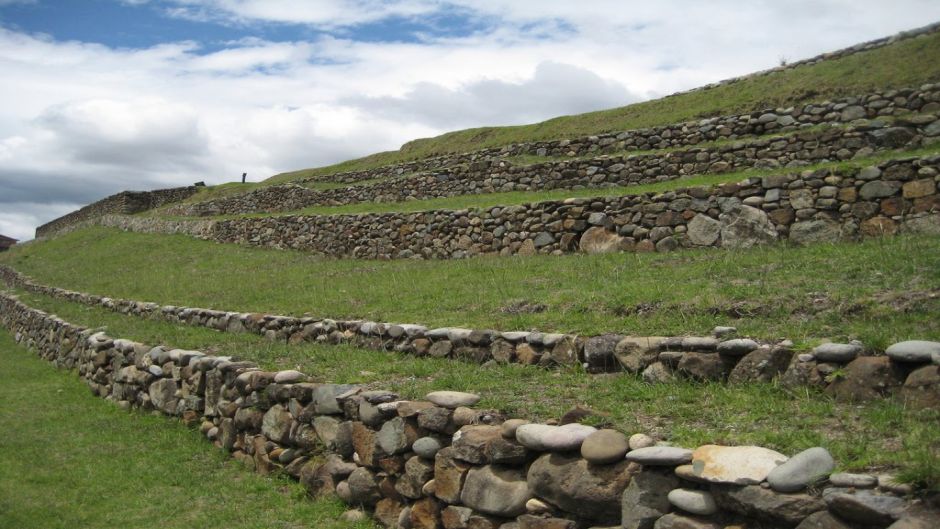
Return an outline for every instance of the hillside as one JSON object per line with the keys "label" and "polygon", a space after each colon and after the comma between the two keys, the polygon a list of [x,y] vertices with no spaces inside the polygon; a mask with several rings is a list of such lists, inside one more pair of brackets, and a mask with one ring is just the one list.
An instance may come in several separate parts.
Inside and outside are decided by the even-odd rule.
{"label": "hillside", "polygon": [[[647,103],[524,126],[459,131],[342,164],[278,175],[261,184],[193,187],[114,195],[38,228],[36,240],[0,254],[0,358],[27,374],[41,369],[21,358],[27,350],[78,376],[93,395],[83,398],[56,376],[6,377],[13,414],[0,412],[19,450],[0,459],[0,496],[16,498],[16,516],[36,516],[44,483],[82,472],[90,482],[119,483],[112,467],[61,457],[60,448],[92,462],[93,438],[116,443],[119,465],[164,491],[158,500],[125,500],[128,511],[166,510],[166,498],[190,498],[226,521],[244,511],[246,527],[380,526],[398,529],[504,529],[794,527],[924,528],[940,516],[940,63],[940,25],[903,38],[889,39]],[[256,502],[270,501],[256,487],[275,488],[273,505],[298,502],[277,521],[269,508],[238,510],[230,469],[190,444],[198,437],[266,478],[248,481]],[[194,429],[173,432],[134,460],[127,448],[159,426],[147,417],[114,417],[85,402],[96,395],[124,410],[170,417]],[[40,456],[31,444],[40,431],[15,426],[22,414],[70,433],[69,444],[46,443]],[[25,474],[21,455],[59,460],[23,486],[3,475]],[[60,384],[72,418],[55,409],[50,387]],[[57,491],[53,500],[78,513],[85,502]],[[114,502],[101,500],[92,512],[107,523]],[[109,430],[83,418],[100,415],[119,425]],[[198,508],[179,515],[200,522]],[[220,467],[221,483],[207,475]]]}

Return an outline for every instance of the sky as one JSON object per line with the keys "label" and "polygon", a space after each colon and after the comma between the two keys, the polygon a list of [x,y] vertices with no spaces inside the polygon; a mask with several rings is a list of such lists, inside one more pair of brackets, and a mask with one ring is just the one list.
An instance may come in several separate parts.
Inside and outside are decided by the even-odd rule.
{"label": "sky", "polygon": [[26,241],[36,226],[115,192],[236,181],[244,171],[255,182],[280,172],[324,165],[398,147],[409,140],[475,126],[531,123],[558,116],[626,105],[811,56],[940,21],[940,3],[935,0],[641,0],[149,0],[0,0],[0,233]]}

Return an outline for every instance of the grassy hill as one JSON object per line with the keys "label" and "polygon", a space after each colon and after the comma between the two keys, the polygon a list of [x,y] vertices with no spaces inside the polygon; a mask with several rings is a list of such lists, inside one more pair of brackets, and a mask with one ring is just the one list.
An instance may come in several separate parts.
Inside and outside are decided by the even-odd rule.
{"label": "grassy hill", "polygon": [[344,171],[363,170],[440,154],[464,152],[522,142],[558,139],[661,125],[714,116],[747,112],[765,108],[784,107],[878,90],[916,86],[940,80],[940,32],[901,41],[874,50],[741,80],[706,90],[688,92],[608,110],[554,118],[537,124],[503,127],[484,127],[451,132],[432,138],[414,140],[405,144],[397,151],[383,152],[325,167],[299,170],[273,176],[265,182],[275,183]]}

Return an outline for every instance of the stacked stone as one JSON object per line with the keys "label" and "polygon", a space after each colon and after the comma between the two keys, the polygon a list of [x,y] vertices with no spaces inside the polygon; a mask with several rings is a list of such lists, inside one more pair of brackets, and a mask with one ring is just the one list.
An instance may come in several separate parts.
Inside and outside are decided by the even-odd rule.
{"label": "stacked stone", "polygon": [[[333,493],[351,505],[366,509],[385,527],[410,529],[543,529],[590,527],[718,529],[732,524],[810,529],[819,527],[924,528],[940,514],[904,500],[913,490],[887,476],[832,474],[836,463],[824,448],[815,447],[790,457],[763,447],[705,445],[692,450],[657,442],[643,433],[631,436],[580,424],[534,424],[522,419],[505,420],[497,413],[472,408],[481,398],[473,393],[436,391],[417,401],[402,400],[395,393],[349,385],[313,383],[299,371],[266,372],[251,363],[184,350],[148,346],[76,327],[5,296],[0,296],[0,320],[15,333],[16,339],[62,367],[76,367],[94,393],[123,407],[158,411],[196,425],[216,445],[261,473],[281,471],[297,479],[315,496]],[[921,358],[920,348],[904,345],[894,353],[905,358]]]}
{"label": "stacked stone", "polygon": [[752,339],[733,337],[734,327],[717,327],[712,336],[642,337],[611,334],[589,337],[557,333],[455,328],[429,329],[422,325],[231,312],[197,308],[159,305],[155,303],[110,298],[38,284],[6,266],[0,265],[0,278],[8,284],[45,295],[141,317],[157,317],[171,321],[228,332],[249,332],[293,344],[307,341],[328,344],[349,344],[365,348],[487,364],[515,363],[543,367],[579,365],[591,373],[622,372],[638,375],[649,383],[662,383],[680,379],[737,383],[779,381],[786,387],[810,386],[824,388],[826,392],[843,401],[865,401],[883,398],[898,393],[906,404],[926,409],[940,404],[940,342],[908,341],[891,345],[883,355],[874,356],[859,343],[825,343],[809,353],[795,355],[790,342],[762,343]]}
{"label": "stacked stone", "polygon": [[[722,173],[751,168],[797,167],[814,163],[863,157],[884,150],[917,145],[940,133],[940,122],[934,114],[924,113],[897,120],[893,127],[883,120],[853,120],[854,126],[805,131],[785,136],[744,140],[719,146],[639,155],[602,156],[586,159],[553,161],[526,165],[515,165],[503,159],[483,159],[467,164],[364,185],[324,190],[313,190],[294,184],[264,187],[244,194],[170,208],[168,214],[190,216],[288,211],[310,206],[334,206],[368,202],[395,202],[498,192],[598,188],[659,182],[692,175]],[[747,118],[759,122],[761,118]],[[940,100],[940,91],[934,98]]]}

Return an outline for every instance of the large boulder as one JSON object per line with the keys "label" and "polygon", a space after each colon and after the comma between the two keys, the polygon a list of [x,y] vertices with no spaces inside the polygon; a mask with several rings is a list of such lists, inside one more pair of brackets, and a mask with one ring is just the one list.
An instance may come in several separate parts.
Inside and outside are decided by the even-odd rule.
{"label": "large boulder", "polygon": [[155,408],[171,415],[176,413],[178,401],[176,394],[179,388],[175,380],[170,378],[162,378],[151,384],[148,391],[151,401]]}
{"label": "large boulder", "polygon": [[789,236],[790,241],[796,244],[804,244],[824,242],[838,242],[842,237],[842,229],[839,223],[829,220],[810,220],[795,223],[790,227]]}
{"label": "large boulder", "polygon": [[903,382],[903,376],[898,368],[886,356],[857,358],[845,366],[844,370],[836,376],[825,391],[840,401],[855,402],[868,401],[885,397],[894,391]]}
{"label": "large boulder", "polygon": [[527,477],[528,485],[531,492],[564,510],[590,520],[605,523],[619,523],[621,512],[621,496],[638,467],[626,461],[608,465],[592,465],[580,457],[557,454],[544,454],[530,465]]}
{"label": "large boulder", "polygon": [[272,441],[279,444],[284,444],[288,441],[292,422],[292,417],[289,411],[280,405],[275,405],[264,414],[261,429],[263,434]]}
{"label": "large boulder", "polygon": [[917,408],[924,409],[936,409],[940,408],[940,366],[934,365],[929,365],[919,368],[909,374],[901,390],[901,397],[907,405]]}
{"label": "large boulder", "polygon": [[746,248],[775,241],[777,237],[776,230],[765,212],[749,206],[739,204],[731,207],[724,213],[720,214],[721,228],[721,246],[727,248]]}
{"label": "large boulder", "polygon": [[579,243],[579,247],[581,251],[589,254],[616,252],[624,249],[624,238],[600,226],[594,226],[585,231],[581,237]]}
{"label": "large boulder", "polygon": [[704,214],[699,213],[687,224],[687,235],[688,239],[693,245],[700,246],[710,246],[715,244],[719,238],[721,234],[722,223]]}

